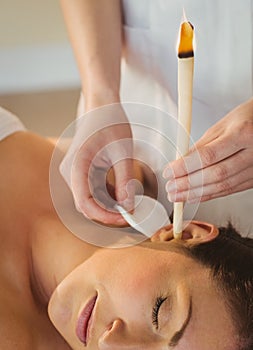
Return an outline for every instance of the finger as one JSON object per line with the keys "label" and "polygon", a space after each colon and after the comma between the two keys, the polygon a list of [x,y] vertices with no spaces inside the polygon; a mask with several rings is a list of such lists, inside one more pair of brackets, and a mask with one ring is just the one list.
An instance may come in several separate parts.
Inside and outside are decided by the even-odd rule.
{"label": "finger", "polygon": [[[111,196],[107,189],[108,185],[103,186],[99,187],[100,182],[96,185],[96,180],[93,189],[88,182],[88,175],[86,171],[81,171],[79,170],[72,174],[72,188],[74,199],[77,204],[79,211],[83,213],[87,218],[101,222],[108,225],[122,225],[126,224],[125,220],[122,217],[113,207],[114,207],[115,202]],[[99,177],[98,171],[95,176]]]}
{"label": "finger", "polygon": [[208,144],[220,137],[221,137],[224,135],[225,131],[224,127],[219,125],[220,123],[218,122],[206,131],[199,140],[197,140],[194,144],[189,150],[189,152],[191,152],[195,150],[195,149]]}
{"label": "finger", "polygon": [[131,159],[125,159],[115,164],[113,168],[114,169],[115,179],[115,192],[117,201],[128,211],[132,211],[134,207],[135,184],[134,177],[133,160]]}
{"label": "finger", "polygon": [[[249,180],[244,183],[237,186],[236,185],[233,191],[233,194],[245,191],[253,188],[253,180]],[[201,197],[200,201],[202,202],[222,197],[227,196],[227,194],[226,192],[222,192],[218,194],[213,194],[206,196]],[[196,200],[192,200],[191,204],[192,203],[196,202]],[[198,203],[198,200],[197,201]]]}
{"label": "finger", "polygon": [[[210,188],[205,189],[203,193],[203,197],[210,196],[210,198],[216,198],[221,196],[221,193],[223,197],[224,196],[242,191],[249,189],[253,187],[253,167],[246,169],[243,171],[228,179],[224,182],[218,184],[214,184],[214,187],[210,189]],[[215,187],[216,188],[216,192],[214,189],[213,193],[212,191]]]}
{"label": "finger", "polygon": [[166,191],[172,194],[178,192],[182,192],[190,190],[191,188],[195,188],[203,186],[206,186],[210,184],[222,182],[228,178],[233,176],[247,168],[251,165],[253,156],[252,151],[243,150],[220,162],[195,172],[187,176],[184,176],[173,181],[168,181],[166,185]]}
{"label": "finger", "polygon": [[169,163],[169,165],[165,167],[163,174],[164,178],[171,179],[181,177],[199,170],[216,163],[236,153],[242,149],[239,144],[235,143],[231,145],[231,139],[228,137],[221,137],[223,138],[218,138],[209,143],[197,148],[194,152],[190,153],[184,157]]}
{"label": "finger", "polygon": [[111,225],[124,226],[127,224],[123,217],[122,218],[121,214],[116,212],[117,211],[105,209],[101,206],[98,203],[93,197],[90,197],[83,200],[80,202],[79,206],[82,212],[85,212],[86,215],[89,219],[97,221],[102,223],[106,225]]}
{"label": "finger", "polygon": [[[113,224],[118,225],[124,225],[126,222],[118,212],[112,208],[109,202],[108,198],[111,198],[106,189],[106,181],[104,184],[104,188],[102,187],[105,193],[103,197],[102,190],[98,186],[94,188],[91,187],[88,180],[91,174],[89,170],[90,160],[84,157],[76,156],[75,161],[74,159],[71,175],[71,186],[75,202],[80,211],[87,217],[90,219],[98,221],[109,225]],[[92,192],[94,192],[94,197],[92,196]]]}
{"label": "finger", "polygon": [[233,176],[228,178],[223,181],[215,183],[210,184],[206,186],[191,189],[187,191],[184,191],[173,194],[168,193],[168,199],[172,202],[182,202],[180,201],[193,203],[195,202],[202,201],[204,197],[207,201],[207,198],[215,198],[227,195],[238,192],[240,189],[243,190],[251,188],[250,186],[253,186],[253,167],[252,167],[242,170],[244,171],[239,172]]}
{"label": "finger", "polygon": [[[197,198],[190,201],[190,203],[195,203],[200,201],[202,202],[217,198],[223,197],[228,195],[227,191],[223,191],[223,192],[203,196],[199,199]],[[233,188],[233,194],[247,190],[253,188],[253,180],[249,180]]]}

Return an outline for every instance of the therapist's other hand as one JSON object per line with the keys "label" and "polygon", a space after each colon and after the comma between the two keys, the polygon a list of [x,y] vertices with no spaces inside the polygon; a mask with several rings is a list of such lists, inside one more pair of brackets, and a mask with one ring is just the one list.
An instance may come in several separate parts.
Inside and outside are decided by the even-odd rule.
{"label": "therapist's other hand", "polygon": [[[71,146],[60,167],[61,173],[71,189],[77,210],[81,212],[84,216],[107,225],[112,225],[121,226],[127,224],[122,217],[113,207],[116,202],[122,205],[126,210],[131,211],[134,203],[134,195],[135,187],[133,181],[133,153],[131,127],[121,105],[117,103],[92,110],[84,115],[78,122],[77,131],[73,139]],[[113,183],[108,184],[108,173],[112,173],[110,169],[113,169],[114,176]]]}
{"label": "therapist's other hand", "polygon": [[166,184],[166,190],[168,193],[168,199],[173,202],[186,201],[190,203],[196,203],[200,201],[205,201],[249,189],[253,187],[253,98],[230,112],[222,119],[207,131],[199,141],[194,146],[185,157],[170,163],[164,169],[163,175],[168,181]]}

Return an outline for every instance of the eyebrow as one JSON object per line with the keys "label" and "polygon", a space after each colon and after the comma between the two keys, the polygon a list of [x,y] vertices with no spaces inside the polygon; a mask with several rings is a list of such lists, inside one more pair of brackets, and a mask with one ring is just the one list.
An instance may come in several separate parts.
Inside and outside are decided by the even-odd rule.
{"label": "eyebrow", "polygon": [[178,331],[176,331],[170,340],[168,344],[169,347],[173,347],[173,348],[178,344],[180,340],[183,336],[191,319],[192,315],[192,300],[191,298],[190,303],[187,317],[182,326]]}

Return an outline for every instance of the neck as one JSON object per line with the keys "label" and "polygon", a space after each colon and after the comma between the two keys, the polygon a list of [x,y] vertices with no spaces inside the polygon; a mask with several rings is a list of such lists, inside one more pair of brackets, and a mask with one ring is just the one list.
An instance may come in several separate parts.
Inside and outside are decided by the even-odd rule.
{"label": "neck", "polygon": [[30,270],[33,292],[42,304],[47,305],[52,294],[55,289],[64,278],[76,267],[82,263],[95,253],[99,248],[91,245],[82,241],[76,237],[59,221],[58,217],[54,215],[45,216],[36,221],[30,235],[30,244],[32,253],[31,255]]}

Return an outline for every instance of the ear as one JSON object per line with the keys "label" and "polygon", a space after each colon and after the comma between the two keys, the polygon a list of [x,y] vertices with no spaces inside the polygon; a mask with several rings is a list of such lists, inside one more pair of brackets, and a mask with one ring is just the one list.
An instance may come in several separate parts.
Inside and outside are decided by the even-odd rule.
{"label": "ear", "polygon": [[[214,239],[218,236],[219,232],[218,228],[211,224],[205,222],[195,221],[185,222],[185,227],[183,231],[181,241],[185,242],[187,246],[208,242]],[[151,237],[151,241],[169,241],[173,239],[173,225],[171,224],[164,227],[159,230]]]}

